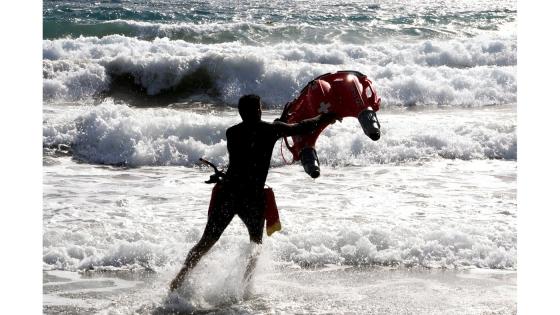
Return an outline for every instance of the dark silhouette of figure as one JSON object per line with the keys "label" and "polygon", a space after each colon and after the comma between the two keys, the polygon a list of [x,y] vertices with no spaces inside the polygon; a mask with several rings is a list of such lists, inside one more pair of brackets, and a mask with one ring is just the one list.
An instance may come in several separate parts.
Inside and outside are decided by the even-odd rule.
{"label": "dark silhouette of figure", "polygon": [[277,119],[272,124],[261,120],[262,111],[260,97],[256,95],[245,95],[239,99],[238,108],[242,122],[229,128],[226,133],[229,158],[229,166],[219,191],[214,200],[212,209],[210,209],[207,224],[200,240],[189,252],[183,266],[170,285],[171,290],[178,288],[188,273],[210,249],[218,240],[236,213],[247,227],[252,245],[252,250],[244,279],[248,280],[252,274],[260,249],[265,220],[264,213],[265,204],[264,189],[273,149],[277,140],[285,136],[300,135],[310,133],[319,127],[336,122],[337,116],[331,112],[293,124],[287,124]]}

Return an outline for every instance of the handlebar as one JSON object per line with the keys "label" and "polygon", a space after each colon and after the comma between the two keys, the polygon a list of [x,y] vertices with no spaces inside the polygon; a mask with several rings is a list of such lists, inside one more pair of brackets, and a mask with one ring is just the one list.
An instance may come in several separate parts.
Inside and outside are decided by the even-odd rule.
{"label": "handlebar", "polygon": [[225,177],[225,172],[224,174],[223,170],[218,170],[218,169],[214,164],[209,161],[199,157],[199,161],[203,164],[213,168],[215,174],[211,175],[209,179],[210,180],[205,181],[205,183],[209,184],[222,182],[223,181]]}

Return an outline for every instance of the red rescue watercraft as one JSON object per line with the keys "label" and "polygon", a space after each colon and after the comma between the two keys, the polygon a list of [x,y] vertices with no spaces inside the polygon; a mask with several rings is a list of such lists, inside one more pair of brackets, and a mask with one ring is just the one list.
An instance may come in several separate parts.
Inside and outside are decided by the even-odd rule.
{"label": "red rescue watercraft", "polygon": [[[364,132],[372,140],[377,141],[380,137],[380,126],[376,113],[380,108],[381,100],[368,77],[358,71],[339,71],[335,73],[327,73],[316,78],[306,85],[295,100],[286,104],[282,114],[280,120],[289,123],[294,123],[305,119],[314,117],[322,113],[334,112],[339,117],[357,117]],[[328,126],[324,126],[305,136],[293,136],[290,144],[286,136],[284,142],[292,154],[294,162],[300,160],[305,170],[313,179],[320,175],[319,162],[315,148],[315,143],[320,134]]]}

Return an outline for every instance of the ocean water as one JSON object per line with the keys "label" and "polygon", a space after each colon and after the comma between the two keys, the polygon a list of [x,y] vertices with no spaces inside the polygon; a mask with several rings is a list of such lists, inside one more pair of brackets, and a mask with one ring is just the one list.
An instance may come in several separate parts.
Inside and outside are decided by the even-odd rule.
{"label": "ocean water", "polygon": [[[517,219],[517,82],[516,1],[424,1],[235,2],[231,1],[44,1],[43,6],[43,260],[45,313],[164,314],[507,314],[516,313]],[[213,250],[204,258],[178,294],[169,295],[166,288],[204,228],[211,186],[203,183],[212,172],[196,163],[202,156],[225,168],[228,162],[225,129],[240,121],[235,105],[241,94],[258,93],[264,101],[264,120],[272,121],[311,79],[326,72],[351,69],[368,75],[383,101],[379,113],[383,136],[375,143],[363,134],[356,118],[347,118],[327,128],[316,143],[323,171],[319,179],[311,179],[277,142],[267,183],[274,188],[284,229],[265,239],[254,279],[246,289],[241,279],[250,250],[247,233],[240,220],[235,218]]]}

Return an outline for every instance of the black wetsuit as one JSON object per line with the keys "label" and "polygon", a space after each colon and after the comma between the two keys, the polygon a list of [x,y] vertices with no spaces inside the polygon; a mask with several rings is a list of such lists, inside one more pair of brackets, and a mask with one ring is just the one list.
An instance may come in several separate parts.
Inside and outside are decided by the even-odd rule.
{"label": "black wetsuit", "polygon": [[320,116],[295,124],[288,124],[278,121],[271,123],[261,121],[251,124],[243,122],[229,128],[226,133],[229,158],[229,165],[225,179],[214,203],[214,208],[210,211],[205,233],[209,233],[214,238],[219,238],[236,213],[248,228],[251,241],[261,243],[264,224],[264,187],[269,169],[272,152],[276,142],[280,137],[310,133],[322,123]]}

